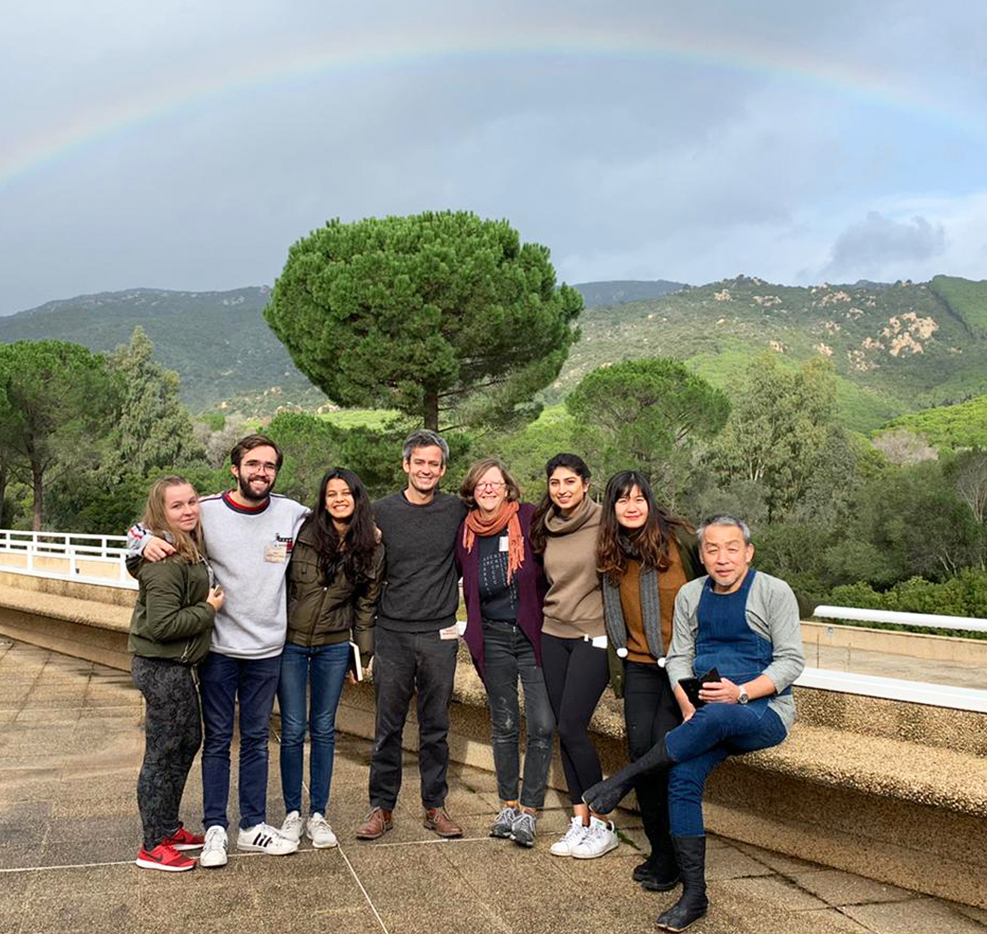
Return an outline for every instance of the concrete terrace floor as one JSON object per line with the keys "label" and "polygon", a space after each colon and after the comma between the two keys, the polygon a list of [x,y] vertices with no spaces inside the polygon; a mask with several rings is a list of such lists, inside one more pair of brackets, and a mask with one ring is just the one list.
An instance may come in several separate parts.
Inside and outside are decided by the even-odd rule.
{"label": "concrete terrace floor", "polygon": [[[624,842],[616,851],[597,861],[552,858],[547,844],[564,830],[568,816],[558,793],[550,792],[536,848],[529,852],[485,835],[498,804],[493,774],[460,766],[451,767],[448,809],[465,827],[463,841],[441,841],[421,827],[415,756],[405,757],[405,783],[392,831],[379,842],[358,843],[351,834],[365,811],[369,743],[345,735],[338,738],[330,819],[341,841],[338,849],[315,851],[306,843],[297,855],[279,858],[233,852],[226,869],[175,874],[145,871],[133,865],[141,837],[134,788],[142,754],[142,698],[124,673],[9,640],[0,640],[0,934],[72,932],[185,932],[217,922],[232,923],[252,933],[332,930],[336,934],[491,932],[496,934],[604,931],[610,934],[655,930],[653,918],[677,896],[645,893],[629,879],[646,846],[637,815],[621,811],[616,820]],[[902,934],[932,929],[958,934],[987,932],[987,912],[956,905],[712,836],[708,861],[711,913],[691,928],[698,934],[832,932]],[[186,793],[185,820],[197,828],[202,791],[196,765]],[[276,738],[272,738],[269,819],[277,823],[284,815],[278,792]]]}

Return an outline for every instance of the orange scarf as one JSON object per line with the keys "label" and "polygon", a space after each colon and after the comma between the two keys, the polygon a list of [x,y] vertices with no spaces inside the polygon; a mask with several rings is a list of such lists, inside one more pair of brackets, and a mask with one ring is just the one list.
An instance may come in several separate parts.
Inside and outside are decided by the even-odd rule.
{"label": "orange scarf", "polygon": [[468,513],[464,524],[463,545],[467,552],[471,552],[476,536],[490,536],[501,532],[506,525],[508,536],[508,556],[507,579],[509,584],[513,574],[522,566],[524,559],[524,545],[523,536],[518,515],[519,503],[505,501],[498,513],[489,519],[482,518],[478,509],[473,509]]}

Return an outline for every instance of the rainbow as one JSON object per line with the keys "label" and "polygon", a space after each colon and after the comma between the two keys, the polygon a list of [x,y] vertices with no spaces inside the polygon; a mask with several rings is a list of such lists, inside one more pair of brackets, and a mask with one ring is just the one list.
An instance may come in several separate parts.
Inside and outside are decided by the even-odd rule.
{"label": "rainbow", "polygon": [[145,126],[185,112],[193,113],[225,100],[236,100],[271,88],[340,75],[420,69],[462,63],[560,59],[659,62],[690,67],[731,71],[794,84],[812,90],[840,94],[880,108],[899,110],[941,122],[963,133],[979,136],[986,132],[981,119],[946,107],[942,101],[896,85],[878,70],[783,48],[706,36],[678,35],[665,31],[660,39],[625,31],[548,24],[522,33],[484,29],[481,37],[431,29],[418,37],[407,33],[392,41],[375,36],[366,41],[320,42],[263,61],[241,62],[205,76],[191,75],[172,81],[158,91],[120,97],[25,140],[0,156],[0,190],[28,176]]}

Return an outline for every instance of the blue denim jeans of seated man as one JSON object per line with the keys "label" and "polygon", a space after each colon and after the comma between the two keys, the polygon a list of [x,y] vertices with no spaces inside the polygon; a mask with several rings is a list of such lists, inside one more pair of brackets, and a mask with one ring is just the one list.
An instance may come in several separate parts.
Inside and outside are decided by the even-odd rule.
{"label": "blue denim jeans of seated man", "polygon": [[302,810],[302,783],[306,732],[310,730],[311,740],[309,778],[310,814],[326,814],[333,768],[335,744],[335,718],[344,683],[350,652],[349,641],[335,644],[309,647],[286,643],[282,656],[278,698],[281,720],[280,768],[282,789],[286,813]]}
{"label": "blue denim jeans of seated man", "polygon": [[713,769],[728,756],[770,747],[780,743],[787,737],[785,726],[775,712],[763,705],[757,708],[729,703],[710,703],[698,709],[692,718],[666,735],[666,750],[675,763],[668,772],[669,819],[672,836],[697,836],[705,833],[702,815],[702,798],[706,779]]}
{"label": "blue denim jeans of seated man", "polygon": [[230,780],[230,754],[236,710],[239,703],[239,725],[240,743],[238,780],[240,828],[248,828],[266,821],[266,799],[268,775],[268,743],[270,722],[280,670],[280,655],[262,659],[241,659],[210,652],[199,670],[204,732],[202,760],[204,827],[219,826],[228,827],[227,811]]}
{"label": "blue denim jeans of seated man", "polygon": [[[532,643],[517,624],[509,621],[483,620],[485,667],[485,683],[491,715],[492,747],[500,801],[519,801],[522,806],[537,810],[543,807],[549,770],[551,763],[555,721],[542,670],[537,664]],[[519,680],[524,694],[526,737],[523,782],[519,790],[520,774],[519,741],[520,735]]]}

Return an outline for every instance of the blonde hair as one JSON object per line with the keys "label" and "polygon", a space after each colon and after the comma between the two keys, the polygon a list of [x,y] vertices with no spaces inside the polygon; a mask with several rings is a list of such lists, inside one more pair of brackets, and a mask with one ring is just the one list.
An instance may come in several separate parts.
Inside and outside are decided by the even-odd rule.
{"label": "blonde hair", "polygon": [[163,533],[167,533],[178,554],[188,563],[197,563],[205,559],[206,554],[204,538],[200,521],[190,533],[173,527],[168,521],[165,510],[165,495],[167,490],[176,486],[185,485],[195,488],[190,481],[178,475],[168,475],[160,478],[153,483],[150,489],[142,520],[144,527],[159,537],[163,537]]}

